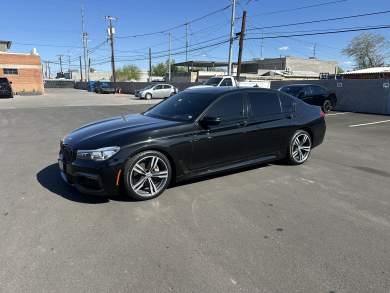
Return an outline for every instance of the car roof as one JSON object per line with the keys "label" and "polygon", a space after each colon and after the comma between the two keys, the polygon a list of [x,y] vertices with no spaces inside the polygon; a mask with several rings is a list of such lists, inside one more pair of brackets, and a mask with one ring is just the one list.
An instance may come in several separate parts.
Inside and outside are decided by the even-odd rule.
{"label": "car roof", "polygon": [[234,86],[230,87],[216,87],[196,88],[188,89],[184,90],[193,93],[199,93],[208,94],[221,95],[228,92],[241,92],[251,90],[263,91],[267,91],[274,92],[275,90],[265,88],[251,87],[237,87]]}

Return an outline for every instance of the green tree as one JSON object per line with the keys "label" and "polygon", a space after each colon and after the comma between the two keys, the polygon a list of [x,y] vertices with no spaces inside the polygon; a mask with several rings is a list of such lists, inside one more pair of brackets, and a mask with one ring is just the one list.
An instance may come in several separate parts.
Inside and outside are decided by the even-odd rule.
{"label": "green tree", "polygon": [[[168,64],[169,64],[168,60],[164,63],[162,62],[152,66],[152,75],[155,76],[166,76],[164,75],[168,73]],[[175,66],[175,60],[172,59],[171,62],[171,71],[172,73],[185,72],[187,71],[186,68],[185,68],[181,66]]]}
{"label": "green tree", "polygon": [[378,34],[370,33],[363,33],[352,39],[352,40],[346,48],[342,50],[342,53],[347,56],[355,59],[358,69],[361,69],[373,67],[380,67],[385,65],[386,56],[389,45],[384,36]]}
{"label": "green tree", "polygon": [[165,75],[167,72],[167,68],[165,63],[159,63],[157,64],[152,66],[152,75],[155,76],[165,76]]}
{"label": "green tree", "polygon": [[140,75],[141,73],[140,69],[135,65],[129,64],[131,65],[128,65],[124,66],[116,71],[116,76],[118,81],[138,80],[140,79]]}
{"label": "green tree", "polygon": [[344,73],[344,70],[340,67],[338,65],[337,70],[337,74],[341,74]]}

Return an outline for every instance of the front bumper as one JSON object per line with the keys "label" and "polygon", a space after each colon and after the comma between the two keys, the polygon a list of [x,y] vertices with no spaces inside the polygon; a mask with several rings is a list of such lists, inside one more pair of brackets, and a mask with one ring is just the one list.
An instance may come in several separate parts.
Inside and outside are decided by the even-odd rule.
{"label": "front bumper", "polygon": [[87,194],[103,196],[114,195],[119,194],[119,185],[120,181],[118,179],[122,168],[121,164],[116,164],[110,161],[104,162],[84,161],[78,160],[71,162],[66,162],[60,152],[58,161],[61,177],[66,183],[76,188],[79,192]]}

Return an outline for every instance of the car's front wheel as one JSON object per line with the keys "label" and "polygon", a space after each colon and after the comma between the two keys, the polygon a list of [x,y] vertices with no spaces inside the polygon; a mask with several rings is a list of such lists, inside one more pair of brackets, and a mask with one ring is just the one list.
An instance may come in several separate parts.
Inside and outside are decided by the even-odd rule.
{"label": "car's front wheel", "polygon": [[312,141],[310,136],[309,133],[303,130],[297,130],[291,139],[290,142],[288,153],[288,158],[287,158],[290,164],[295,165],[304,164],[302,163],[306,162],[310,155],[312,146]]}
{"label": "car's front wheel", "polygon": [[172,176],[172,171],[170,163],[167,157],[162,153],[155,151],[146,151],[136,155],[130,159],[126,164],[124,172],[124,185],[127,195],[134,200],[145,200],[157,197],[168,187]]}

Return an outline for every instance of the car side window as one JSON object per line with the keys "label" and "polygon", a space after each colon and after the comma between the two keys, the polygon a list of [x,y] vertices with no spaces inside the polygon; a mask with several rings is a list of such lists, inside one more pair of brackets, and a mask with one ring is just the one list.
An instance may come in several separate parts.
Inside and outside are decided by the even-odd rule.
{"label": "car side window", "polygon": [[167,89],[171,89],[171,86],[169,85],[164,85],[164,88]]}
{"label": "car side window", "polygon": [[154,87],[154,90],[158,90],[162,89],[162,85],[158,85]]}
{"label": "car side window", "polygon": [[311,89],[313,93],[313,95],[324,95],[326,94],[326,90],[323,88],[319,86],[311,86]]}
{"label": "car side window", "polygon": [[303,92],[304,90],[304,95],[305,97],[309,97],[313,94],[312,93],[311,87],[307,86],[305,88],[304,86]]}
{"label": "car side window", "polygon": [[243,94],[241,93],[233,93],[221,98],[207,111],[206,116],[210,117],[221,118],[221,124],[225,124],[236,121],[242,120],[244,117],[244,106],[243,108],[244,103]]}
{"label": "car side window", "polygon": [[281,92],[279,93],[278,93],[283,113],[290,113],[293,111],[293,107],[294,101],[292,97]]}
{"label": "car side window", "polygon": [[221,82],[220,86],[232,86],[232,80],[230,78],[226,78]]}
{"label": "car side window", "polygon": [[278,93],[274,92],[259,91],[257,92],[248,92],[248,100],[250,104],[250,109],[249,116],[254,119],[257,119],[272,116],[277,114],[281,114],[282,109],[281,108],[281,104],[278,95]]}

